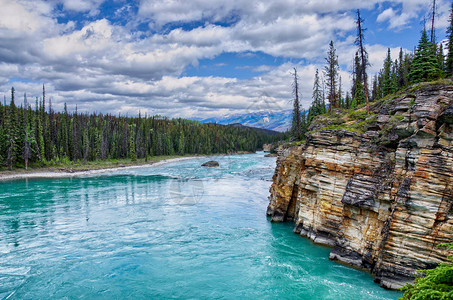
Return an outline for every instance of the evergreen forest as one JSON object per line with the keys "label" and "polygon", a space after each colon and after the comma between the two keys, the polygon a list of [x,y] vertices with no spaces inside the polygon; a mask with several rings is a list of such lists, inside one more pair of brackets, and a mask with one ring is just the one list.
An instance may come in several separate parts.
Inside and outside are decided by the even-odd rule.
{"label": "evergreen forest", "polygon": [[261,148],[263,144],[273,142],[278,138],[273,132],[241,126],[228,126],[213,124],[204,124],[194,121],[183,119],[170,119],[159,116],[141,116],[135,117],[115,116],[107,114],[85,113],[69,112],[65,103],[64,112],[55,112],[52,108],[51,101],[46,109],[46,100],[45,87],[43,86],[43,98],[36,98],[34,110],[24,94],[24,105],[17,107],[14,87],[11,91],[11,100],[9,105],[0,103],[0,167],[10,169],[32,166],[37,167],[62,163],[91,161],[111,159],[129,159],[133,161],[139,159],[147,159],[152,156],[173,155],[231,153],[241,151],[254,151]]}
{"label": "evergreen forest", "polygon": [[[369,113],[369,103],[376,101],[414,84],[446,78],[451,78],[453,74],[453,2],[452,4],[447,32],[446,54],[444,54],[444,44],[436,41],[434,27],[432,27],[429,35],[426,27],[423,27],[418,45],[413,52],[405,52],[401,47],[397,58],[392,58],[390,48],[388,50],[380,71],[369,80],[367,70],[370,65],[365,45],[365,34],[364,21],[357,9],[356,24],[357,33],[355,43],[357,47],[353,60],[351,76],[352,80],[351,90],[345,92],[342,88],[338,59],[333,41],[331,41],[325,58],[326,64],[322,71],[316,70],[313,88],[312,103],[307,113],[299,107],[299,97],[293,89],[294,98],[293,103],[298,108],[293,110],[293,120],[290,135],[293,140],[304,139],[312,121],[316,116],[340,109],[353,110],[364,107]],[[435,10],[432,11],[434,25]],[[296,85],[298,79],[296,74],[294,80]],[[367,86],[370,81],[371,86]]]}

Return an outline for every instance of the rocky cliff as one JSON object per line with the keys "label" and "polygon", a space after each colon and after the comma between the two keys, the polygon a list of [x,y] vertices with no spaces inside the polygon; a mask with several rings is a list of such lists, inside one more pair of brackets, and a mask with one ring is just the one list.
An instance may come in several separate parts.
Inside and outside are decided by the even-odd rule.
{"label": "rocky cliff", "polygon": [[453,84],[445,83],[418,85],[399,95],[393,96],[371,105],[369,114],[362,110],[351,112],[334,112],[329,116],[319,117],[313,124],[305,143],[295,146],[280,147],[267,213],[274,222],[291,221],[295,222],[294,232],[311,239],[315,242],[333,247],[330,255],[331,259],[369,270],[376,276],[375,280],[388,289],[398,288],[413,279],[417,269],[431,268],[446,260],[447,251],[435,246],[440,243],[453,242]]}

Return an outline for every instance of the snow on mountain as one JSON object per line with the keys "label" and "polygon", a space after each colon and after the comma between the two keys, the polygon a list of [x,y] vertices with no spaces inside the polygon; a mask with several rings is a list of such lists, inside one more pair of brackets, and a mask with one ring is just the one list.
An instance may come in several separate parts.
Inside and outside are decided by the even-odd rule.
{"label": "snow on mountain", "polygon": [[239,123],[246,126],[267,129],[276,131],[283,132],[289,129],[291,125],[292,111],[290,110],[286,110],[278,112],[265,111],[243,114],[239,114],[227,115],[220,117],[204,119],[199,121],[203,123],[215,123],[223,125],[227,125],[232,124]]}

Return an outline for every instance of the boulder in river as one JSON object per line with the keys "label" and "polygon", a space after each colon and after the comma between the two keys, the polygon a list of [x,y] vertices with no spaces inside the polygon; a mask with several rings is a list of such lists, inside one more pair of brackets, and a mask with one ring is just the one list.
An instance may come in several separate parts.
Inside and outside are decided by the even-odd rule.
{"label": "boulder in river", "polygon": [[211,161],[206,162],[201,165],[201,166],[208,167],[218,167],[219,165],[220,164],[216,161],[211,160]]}

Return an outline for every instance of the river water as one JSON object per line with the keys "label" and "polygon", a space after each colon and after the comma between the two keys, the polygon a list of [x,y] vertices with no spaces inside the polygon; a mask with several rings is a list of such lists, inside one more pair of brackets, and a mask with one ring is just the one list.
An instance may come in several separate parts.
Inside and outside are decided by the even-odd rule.
{"label": "river water", "polygon": [[199,167],[208,158],[200,158],[164,164],[152,167],[123,170],[92,176],[52,179],[17,180],[0,183],[0,299],[159,299],[166,298],[203,299],[379,299],[397,299],[402,293],[384,290],[377,285],[369,274],[328,260],[329,248],[318,246],[292,232],[292,224],[272,224],[265,216],[272,176],[275,166],[275,158],[265,158],[261,152],[256,154],[214,157],[220,164],[219,168]]}

